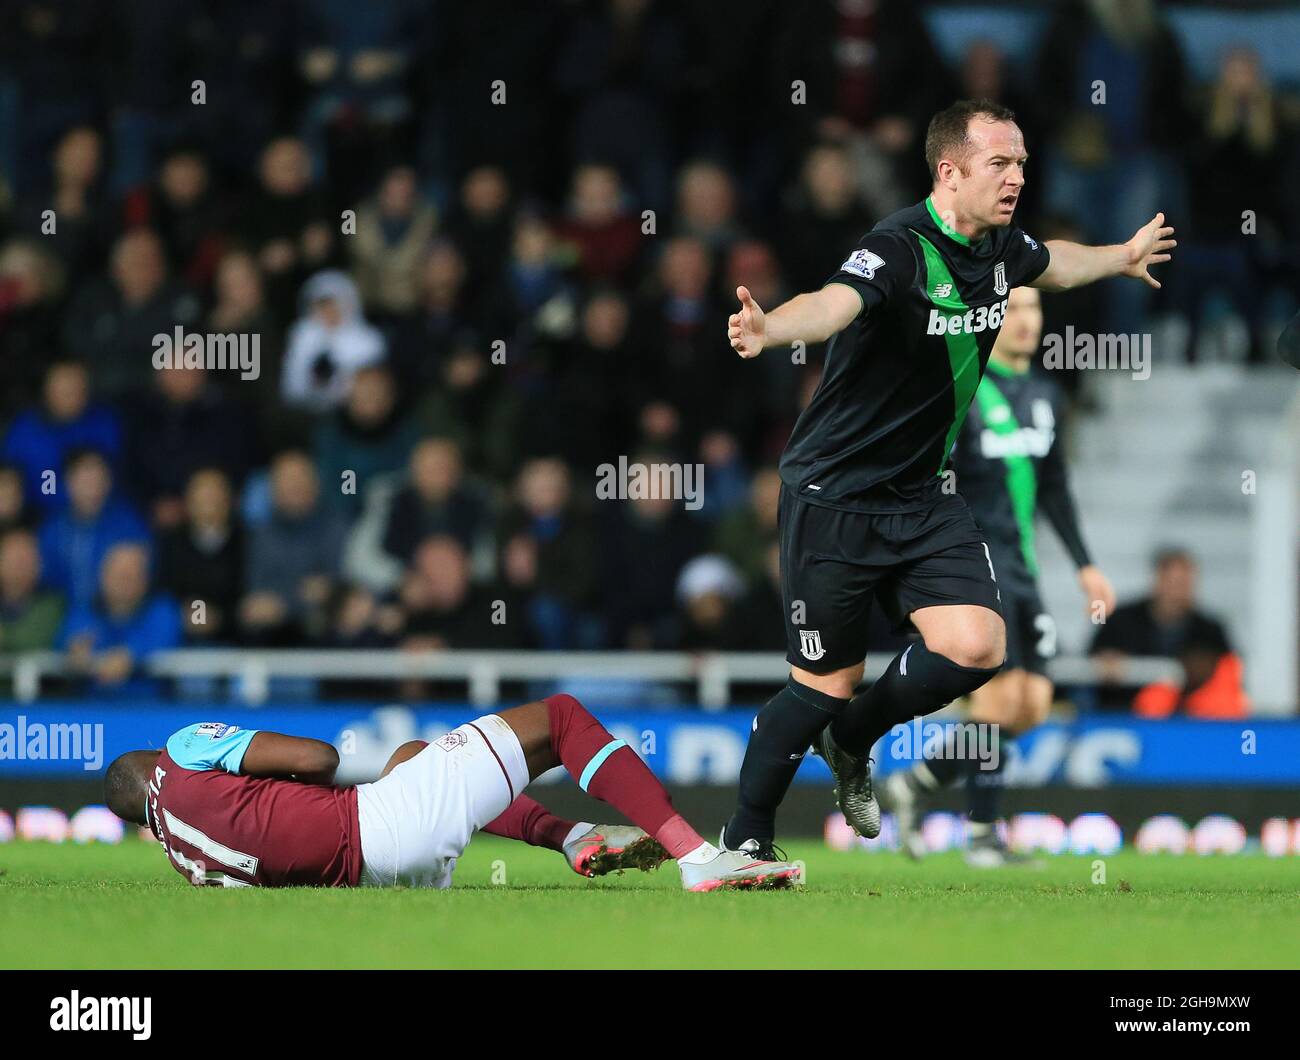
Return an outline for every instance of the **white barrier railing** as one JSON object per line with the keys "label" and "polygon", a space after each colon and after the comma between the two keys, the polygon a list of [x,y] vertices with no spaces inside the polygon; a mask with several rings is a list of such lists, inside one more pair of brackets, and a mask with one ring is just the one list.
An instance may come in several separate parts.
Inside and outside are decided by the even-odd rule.
{"label": "white barrier railing", "polygon": [[[216,648],[158,652],[147,661],[145,670],[153,676],[169,678],[234,678],[240,698],[253,705],[266,701],[272,678],[363,680],[441,679],[467,682],[470,701],[485,707],[499,702],[501,682],[587,678],[695,683],[700,705],[716,711],[730,704],[732,683],[780,683],[786,679],[790,666],[779,652],[729,652],[725,653],[645,652],[460,651],[411,653],[395,650],[252,649]],[[30,703],[39,697],[43,678],[69,675],[60,653],[33,653],[0,658],[0,675],[12,674],[15,699]],[[1180,665],[1167,659],[1133,658],[1124,663],[1124,683],[1143,684],[1161,680],[1182,681]],[[1093,684],[1101,678],[1095,662],[1085,656],[1054,659],[1050,672],[1058,683]],[[880,674],[893,656],[873,653],[866,658],[867,675]]]}
{"label": "white barrier railing", "polygon": [[1297,645],[1300,641],[1300,391],[1299,387],[1268,450],[1262,454],[1252,509],[1251,594],[1251,664],[1247,671],[1247,689],[1258,713],[1282,715],[1292,713],[1300,693],[1300,661],[1297,657]]}

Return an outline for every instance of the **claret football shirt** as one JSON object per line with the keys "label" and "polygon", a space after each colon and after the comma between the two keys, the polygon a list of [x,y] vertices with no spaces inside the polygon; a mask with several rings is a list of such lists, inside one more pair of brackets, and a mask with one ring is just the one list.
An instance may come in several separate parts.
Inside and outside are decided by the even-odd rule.
{"label": "claret football shirt", "polygon": [[156,764],[146,807],[147,820],[175,869],[197,886],[356,886],[362,869],[356,789],[316,785],[275,778],[251,777],[239,774],[245,753],[256,732],[215,721],[188,726],[170,737]]}

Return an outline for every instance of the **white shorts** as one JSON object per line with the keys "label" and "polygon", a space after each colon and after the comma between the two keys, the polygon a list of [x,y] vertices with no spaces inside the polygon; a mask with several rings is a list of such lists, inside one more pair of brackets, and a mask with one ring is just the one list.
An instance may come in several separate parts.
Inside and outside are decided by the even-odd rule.
{"label": "white shorts", "polygon": [[361,886],[449,887],[456,862],[475,832],[504,812],[530,781],[523,750],[516,735],[498,715],[486,715],[459,727],[431,744],[376,782],[356,787],[363,865],[360,880]]}

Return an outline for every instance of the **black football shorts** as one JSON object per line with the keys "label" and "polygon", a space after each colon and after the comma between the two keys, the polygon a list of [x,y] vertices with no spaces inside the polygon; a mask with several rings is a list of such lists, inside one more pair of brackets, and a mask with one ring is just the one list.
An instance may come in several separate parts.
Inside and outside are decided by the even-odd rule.
{"label": "black football shorts", "polygon": [[909,616],[917,609],[934,605],[976,604],[1001,613],[996,577],[987,545],[965,502],[956,494],[941,495],[932,505],[920,511],[869,513],[839,510],[809,503],[783,487],[779,510],[781,577],[789,662],[812,673],[827,673],[862,662],[868,648],[868,622],[873,599],[878,600],[896,632],[915,632]]}
{"label": "black football shorts", "polygon": [[1015,545],[994,542],[991,552],[995,569],[1000,575],[1001,608],[1006,628],[1007,656],[1003,671],[1018,669],[1040,675],[1047,675],[1049,661],[1056,653],[1056,627],[1054,621],[1043,605],[1034,576],[1011,550]]}

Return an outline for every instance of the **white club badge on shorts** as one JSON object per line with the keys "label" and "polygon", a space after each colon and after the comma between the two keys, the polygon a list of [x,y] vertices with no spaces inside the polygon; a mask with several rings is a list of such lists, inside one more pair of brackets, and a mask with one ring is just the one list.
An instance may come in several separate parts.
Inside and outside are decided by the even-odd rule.
{"label": "white club badge on shorts", "polygon": [[799,632],[801,644],[800,648],[802,656],[811,661],[816,661],[824,656],[825,650],[821,642],[819,630],[801,630]]}

